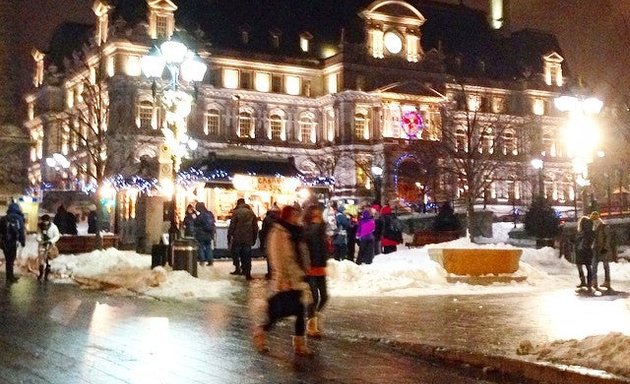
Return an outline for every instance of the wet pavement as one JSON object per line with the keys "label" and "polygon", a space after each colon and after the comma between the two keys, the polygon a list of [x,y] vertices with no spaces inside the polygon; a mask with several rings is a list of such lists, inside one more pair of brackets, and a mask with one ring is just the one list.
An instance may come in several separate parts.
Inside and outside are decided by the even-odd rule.
{"label": "wet pavement", "polygon": [[[24,277],[16,284],[0,289],[0,383],[379,383],[465,383],[507,382],[503,376],[469,368],[465,358],[460,365],[443,351],[470,351],[477,359],[486,356],[481,365],[504,358],[524,362],[532,358],[517,356],[515,351],[521,341],[528,340],[535,344],[557,339],[581,338],[589,335],[616,332],[630,333],[630,303],[627,294],[589,298],[578,297],[569,289],[528,294],[457,296],[431,296],[400,298],[332,298],[323,318],[325,339],[308,341],[316,354],[311,358],[294,358],[290,344],[291,321],[280,324],[270,334],[270,354],[259,354],[253,350],[250,338],[252,325],[260,315],[259,307],[265,294],[266,280],[258,279],[249,284],[242,280],[242,290],[228,297],[198,302],[159,301],[140,297],[115,296],[61,284],[38,284],[33,278]],[[420,353],[408,346],[428,346],[435,355]],[[513,378],[513,382],[530,383],[526,376]],[[629,287],[617,287],[621,291],[629,292]],[[431,359],[441,353],[445,359]]]}

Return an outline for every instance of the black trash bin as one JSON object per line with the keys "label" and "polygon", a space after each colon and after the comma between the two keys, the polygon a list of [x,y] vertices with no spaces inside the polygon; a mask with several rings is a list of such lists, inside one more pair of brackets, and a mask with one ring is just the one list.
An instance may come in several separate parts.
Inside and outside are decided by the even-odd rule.
{"label": "black trash bin", "polygon": [[176,239],[173,244],[172,264],[173,270],[184,270],[191,274],[193,277],[197,277],[197,261],[198,243],[193,239]]}
{"label": "black trash bin", "polygon": [[155,268],[157,266],[165,266],[169,260],[168,255],[168,245],[162,244],[153,244],[152,247],[151,254],[152,258],[151,269]]}

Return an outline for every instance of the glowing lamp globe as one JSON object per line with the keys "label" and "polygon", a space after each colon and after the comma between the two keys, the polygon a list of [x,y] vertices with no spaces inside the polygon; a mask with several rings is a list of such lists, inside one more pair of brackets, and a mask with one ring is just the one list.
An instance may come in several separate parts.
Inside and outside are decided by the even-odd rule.
{"label": "glowing lamp globe", "polygon": [[159,49],[154,46],[147,55],[143,56],[140,61],[141,69],[145,76],[152,78],[161,78],[166,62]]}

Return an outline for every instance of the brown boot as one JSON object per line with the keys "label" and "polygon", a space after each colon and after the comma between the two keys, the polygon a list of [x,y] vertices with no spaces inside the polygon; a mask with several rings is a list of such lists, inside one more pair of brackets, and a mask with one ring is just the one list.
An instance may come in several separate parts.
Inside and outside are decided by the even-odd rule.
{"label": "brown boot", "polygon": [[306,332],[308,337],[319,338],[321,338],[321,333],[319,327],[319,317],[320,316],[316,315],[307,320],[306,328]]}
{"label": "brown boot", "polygon": [[311,350],[307,347],[306,341],[306,337],[304,336],[293,336],[292,338],[292,342],[294,349],[294,353],[299,356],[311,356],[312,354]]}
{"label": "brown boot", "polygon": [[253,339],[254,345],[257,351],[261,353],[264,353],[269,351],[269,349],[266,343],[266,333],[262,327],[257,327],[254,332],[253,337]]}

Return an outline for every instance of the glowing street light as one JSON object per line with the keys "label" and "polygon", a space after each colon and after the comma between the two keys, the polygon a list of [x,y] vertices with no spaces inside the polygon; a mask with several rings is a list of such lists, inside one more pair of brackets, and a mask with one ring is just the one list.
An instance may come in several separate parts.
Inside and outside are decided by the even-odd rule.
{"label": "glowing street light", "polygon": [[[166,66],[170,74],[170,81],[160,93],[161,104],[165,111],[166,128],[162,130],[172,159],[172,176],[173,186],[175,186],[182,159],[188,155],[188,151],[197,149],[198,143],[186,134],[186,119],[192,108],[193,96],[178,89],[180,74],[183,80],[193,85],[202,81],[207,70],[207,65],[201,61],[197,55],[191,51],[174,35],[168,40],[162,43],[159,48],[155,46],[151,48],[147,55],[143,56],[140,62],[143,74],[147,77],[153,79],[152,90],[155,99],[157,92],[157,80],[161,79]],[[173,187],[172,196],[171,224],[169,230],[170,240],[171,245],[179,233],[177,219],[177,188]]]}

